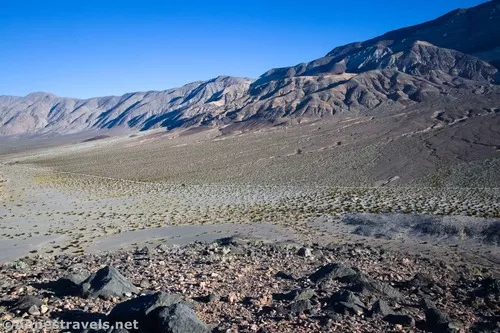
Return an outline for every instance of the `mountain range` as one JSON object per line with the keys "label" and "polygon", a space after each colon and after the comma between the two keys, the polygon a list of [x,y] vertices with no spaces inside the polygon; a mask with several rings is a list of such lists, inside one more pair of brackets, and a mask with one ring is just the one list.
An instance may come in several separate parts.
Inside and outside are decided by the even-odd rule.
{"label": "mountain range", "polygon": [[23,135],[67,134],[93,130],[120,129],[144,130],[161,127],[169,129],[184,127],[213,126],[225,127],[236,124],[274,124],[287,120],[332,118],[339,114],[362,114],[375,115],[379,113],[400,112],[419,103],[442,100],[449,104],[465,94],[484,95],[498,94],[500,87],[500,1],[490,1],[472,8],[456,10],[429,22],[389,32],[373,39],[337,47],[319,59],[289,67],[272,69],[255,79],[222,76],[206,81],[193,82],[179,88],[166,90],[129,93],[122,96],[111,96],[86,99],[65,98],[42,92],[33,93],[24,97],[0,96],[0,136]]}

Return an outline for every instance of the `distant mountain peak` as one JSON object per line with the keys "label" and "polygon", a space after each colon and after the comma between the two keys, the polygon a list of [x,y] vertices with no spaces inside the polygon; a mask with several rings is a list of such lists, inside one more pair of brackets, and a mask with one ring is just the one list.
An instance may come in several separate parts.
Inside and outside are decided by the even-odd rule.
{"label": "distant mountain peak", "polygon": [[47,97],[51,98],[55,98],[59,97],[53,94],[48,92],[38,91],[39,92],[34,92],[30,93],[24,97],[27,98],[43,98]]}
{"label": "distant mountain peak", "polygon": [[162,91],[135,92],[122,95],[84,99],[64,98],[43,92],[36,92],[23,97],[0,96],[0,135],[57,133],[62,134],[84,131],[116,128],[144,130],[159,127],[170,129],[181,127],[206,126],[225,126],[241,122],[255,123],[262,122],[273,123],[279,119],[331,117],[339,113],[358,114],[362,112],[376,113],[380,110],[403,110],[413,105],[452,97],[456,99],[465,94],[482,94],[500,88],[495,85],[499,77],[500,59],[500,0],[487,2],[472,8],[454,11],[428,22],[392,31],[363,42],[356,42],[334,48],[324,57],[294,66],[271,69],[255,80],[222,75],[209,80],[189,83],[181,87]]}

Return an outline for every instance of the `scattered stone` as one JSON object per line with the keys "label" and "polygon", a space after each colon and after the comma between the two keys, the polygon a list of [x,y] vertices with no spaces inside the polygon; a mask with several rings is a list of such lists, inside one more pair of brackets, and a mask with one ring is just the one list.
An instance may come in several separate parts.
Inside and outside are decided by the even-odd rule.
{"label": "scattered stone", "polygon": [[[482,280],[477,276],[495,276],[495,271],[482,268],[475,270],[460,269],[460,262],[450,268],[444,267],[439,260],[408,254],[408,265],[398,253],[360,244],[326,245],[313,244],[313,256],[306,260],[301,259],[295,250],[277,251],[272,244],[244,245],[193,243],[171,250],[166,255],[156,250],[150,251],[147,258],[136,257],[135,250],[80,256],[61,255],[54,259],[43,259],[26,271],[19,271],[8,265],[0,267],[0,281],[11,285],[1,291],[0,299],[0,320],[10,320],[14,317],[42,320],[65,317],[66,319],[87,321],[99,318],[112,322],[137,320],[141,326],[141,332],[164,332],[167,328],[158,329],[159,312],[166,312],[173,304],[183,304],[177,308],[194,308],[179,297],[196,300],[196,317],[211,331],[213,327],[204,323],[214,323],[218,327],[212,332],[257,332],[263,328],[271,332],[310,332],[345,331],[376,332],[382,330],[398,331],[471,332],[494,332],[500,329],[496,322],[497,299],[495,278]],[[42,282],[62,276],[65,272],[99,268],[105,265],[128,268],[127,277],[141,288],[142,295],[125,302],[120,296],[86,299],[71,296],[47,293],[48,288]],[[22,311],[10,312],[10,300],[26,294],[35,296],[47,303]],[[61,285],[78,286],[89,277],[84,273],[56,280]],[[221,256],[223,246],[243,249],[246,255],[236,257],[233,250],[225,257]],[[439,313],[432,301],[422,307],[416,306],[427,296],[442,301]],[[326,267],[317,284],[308,279],[310,273],[319,271]],[[213,257],[199,255],[206,250],[212,251]],[[459,318],[464,324],[455,322],[449,318]],[[394,293],[407,298],[393,299]],[[322,250],[324,257],[316,255],[316,250]],[[325,260],[340,263],[325,265]],[[363,273],[350,265],[363,268]],[[160,294],[152,290],[164,290]],[[227,298],[234,295],[232,302]],[[486,294],[479,297],[480,291]]]}
{"label": "scattered stone", "polygon": [[37,316],[41,314],[39,307],[37,305],[34,305],[30,306],[30,307],[27,312],[32,315]]}
{"label": "scattered stone", "polygon": [[293,250],[297,251],[302,246],[294,242],[288,241],[281,241],[273,244],[272,245],[272,246],[276,251],[281,252],[287,252]]}
{"label": "scattered stone", "polygon": [[140,249],[137,249],[135,252],[136,255],[148,255],[149,253],[149,248],[146,246]]}
{"label": "scattered stone", "polygon": [[40,310],[41,314],[44,314],[48,312],[49,310],[48,306],[46,305],[41,305]]}
{"label": "scattered stone", "polygon": [[16,260],[12,265],[14,269],[19,270],[25,270],[28,266],[28,264],[24,261],[20,260]]}
{"label": "scattered stone", "polygon": [[169,251],[170,249],[170,247],[166,244],[159,244],[156,248],[157,251],[161,253],[164,253]]}
{"label": "scattered stone", "polygon": [[464,332],[463,327],[460,323],[454,322],[450,322],[446,324],[444,328],[445,332],[450,333],[459,333]]}
{"label": "scattered stone", "polygon": [[304,312],[311,309],[313,307],[312,306],[309,300],[299,300],[290,304],[290,312],[293,313],[297,313]]}
{"label": "scattered stone", "polygon": [[254,304],[260,307],[267,306],[271,304],[273,299],[272,296],[267,295],[263,295],[263,296],[258,298]]}
{"label": "scattered stone", "polygon": [[299,249],[297,253],[299,256],[306,257],[311,257],[312,255],[312,250],[309,248],[303,247]]}
{"label": "scattered stone", "polygon": [[233,292],[231,293],[227,296],[227,301],[231,304],[233,304],[238,301],[238,297],[236,293]]}
{"label": "scattered stone", "polygon": [[210,303],[215,301],[219,299],[214,293],[211,293],[205,296],[199,297],[197,300],[204,303]]}
{"label": "scattered stone", "polygon": [[246,251],[243,247],[239,246],[229,245],[228,244],[227,249],[231,251],[229,252],[234,255],[243,255],[247,252]]}
{"label": "scattered stone", "polygon": [[141,288],[146,289],[150,287],[150,282],[146,279],[142,279],[139,285]]}

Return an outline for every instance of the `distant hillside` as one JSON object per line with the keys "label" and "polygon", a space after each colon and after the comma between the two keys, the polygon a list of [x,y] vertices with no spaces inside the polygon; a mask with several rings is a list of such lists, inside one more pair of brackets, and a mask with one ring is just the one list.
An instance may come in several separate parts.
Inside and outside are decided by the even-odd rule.
{"label": "distant hillside", "polygon": [[418,25],[393,31],[373,39],[336,48],[323,57],[307,63],[268,71],[256,80],[223,76],[208,81],[191,83],[179,88],[162,91],[141,92],[82,100],[58,97],[48,93],[34,93],[24,97],[0,96],[0,135],[39,134],[53,133],[58,134],[75,133],[88,130],[127,128],[143,130],[159,127],[225,126],[238,123],[274,123],[283,119],[318,118],[331,117],[339,113],[350,114],[388,112],[400,112],[413,105],[431,100],[452,100],[466,93],[485,94],[498,90],[500,58],[500,1],[491,1],[472,8],[455,10],[437,19]]}

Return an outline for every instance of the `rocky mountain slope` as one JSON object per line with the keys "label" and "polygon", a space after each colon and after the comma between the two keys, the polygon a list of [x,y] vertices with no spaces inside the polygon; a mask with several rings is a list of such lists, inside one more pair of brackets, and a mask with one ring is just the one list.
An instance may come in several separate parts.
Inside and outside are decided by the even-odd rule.
{"label": "rocky mountain slope", "polygon": [[89,130],[130,128],[140,130],[158,127],[223,126],[236,123],[276,122],[282,119],[329,117],[339,113],[371,113],[400,111],[412,105],[431,100],[446,99],[447,103],[464,93],[489,94],[498,90],[500,58],[500,1],[491,1],[472,8],[456,10],[432,21],[390,32],[373,39],[336,48],[323,57],[308,63],[268,71],[256,80],[223,76],[208,81],[190,83],[180,88],[163,91],[141,92],[83,100],[59,97],[45,93],[34,93],[24,97],[0,96],[0,135],[35,134],[57,133],[64,134]]}
{"label": "rocky mountain slope", "polygon": [[216,114],[224,110],[224,105],[241,98],[251,82],[249,79],[244,79],[222,76],[208,81],[191,83],[179,88],[162,91],[136,92],[119,96],[110,96],[83,100],[57,97],[51,94],[39,92],[30,94],[22,98],[6,96],[0,97],[0,135],[31,133],[43,133],[54,132],[63,134],[78,132],[91,129],[108,129],[118,127],[143,128],[149,128],[167,121],[179,121],[179,119],[194,117],[201,114]]}

